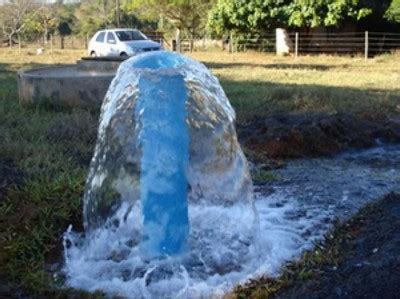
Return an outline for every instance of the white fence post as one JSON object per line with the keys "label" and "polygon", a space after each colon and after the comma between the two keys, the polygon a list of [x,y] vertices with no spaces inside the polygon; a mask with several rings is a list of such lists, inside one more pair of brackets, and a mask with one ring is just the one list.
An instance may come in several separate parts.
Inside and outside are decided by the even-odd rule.
{"label": "white fence post", "polygon": [[365,33],[365,61],[369,60],[368,59],[369,53],[369,33],[367,30]]}
{"label": "white fence post", "polygon": [[295,59],[299,58],[298,57],[298,53],[299,39],[299,34],[297,31],[295,34]]}
{"label": "white fence post", "polygon": [[284,56],[290,54],[290,52],[293,48],[293,43],[289,35],[286,30],[286,29],[281,28],[277,28],[276,31],[276,54],[279,56]]}

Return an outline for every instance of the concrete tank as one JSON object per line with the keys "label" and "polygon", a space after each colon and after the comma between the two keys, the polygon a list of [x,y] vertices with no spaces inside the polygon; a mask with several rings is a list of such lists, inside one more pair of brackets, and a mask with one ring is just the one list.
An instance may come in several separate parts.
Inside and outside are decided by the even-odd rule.
{"label": "concrete tank", "polygon": [[52,106],[83,107],[100,107],[106,93],[111,82],[115,75],[119,65],[124,59],[120,58],[84,58],[73,65],[61,65],[31,69],[23,69],[17,72],[18,80],[18,87],[20,104],[37,104],[45,102]]}

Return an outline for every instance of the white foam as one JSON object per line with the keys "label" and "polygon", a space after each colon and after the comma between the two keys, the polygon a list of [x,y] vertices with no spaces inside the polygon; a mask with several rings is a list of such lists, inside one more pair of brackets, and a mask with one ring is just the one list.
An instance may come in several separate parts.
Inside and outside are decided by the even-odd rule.
{"label": "white foam", "polygon": [[[300,255],[302,251],[312,246],[313,242],[322,236],[328,226],[320,227],[321,221],[329,212],[307,207],[307,212],[294,200],[277,192],[268,197],[256,195],[256,207],[259,219],[259,227],[255,228],[253,211],[240,204],[231,207],[209,206],[190,206],[190,222],[191,226],[190,249],[186,256],[159,260],[147,260],[135,244],[141,237],[134,235],[134,231],[139,232],[141,223],[139,212],[141,207],[134,208],[125,222],[121,223],[118,228],[111,226],[107,228],[98,229],[93,235],[84,237],[67,231],[65,239],[73,245],[67,246],[65,271],[68,277],[67,286],[92,291],[100,290],[108,294],[131,298],[195,298],[221,295],[232,289],[235,285],[264,274],[272,276],[279,274],[279,270],[284,263]],[[127,213],[124,206],[120,209],[118,218]]]}

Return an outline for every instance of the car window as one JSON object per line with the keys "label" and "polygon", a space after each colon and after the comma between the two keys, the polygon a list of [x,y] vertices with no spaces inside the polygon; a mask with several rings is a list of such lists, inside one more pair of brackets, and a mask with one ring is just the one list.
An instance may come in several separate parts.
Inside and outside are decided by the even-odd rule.
{"label": "car window", "polygon": [[100,32],[97,37],[96,40],[96,42],[104,42],[105,32]]}
{"label": "car window", "polygon": [[116,42],[115,36],[112,32],[108,32],[107,35],[107,43],[111,44],[115,44]]}
{"label": "car window", "polygon": [[139,31],[133,30],[120,30],[115,32],[120,41],[125,41],[142,40],[146,40],[147,38],[146,36]]}

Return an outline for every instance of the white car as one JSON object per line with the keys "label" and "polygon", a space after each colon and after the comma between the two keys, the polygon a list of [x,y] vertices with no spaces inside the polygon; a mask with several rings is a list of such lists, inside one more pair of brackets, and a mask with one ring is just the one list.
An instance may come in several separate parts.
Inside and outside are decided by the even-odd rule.
{"label": "white car", "polygon": [[88,48],[88,54],[93,57],[106,56],[132,56],[144,52],[162,50],[161,44],[148,39],[145,35],[138,30],[130,29],[110,29],[98,31],[91,39]]}

